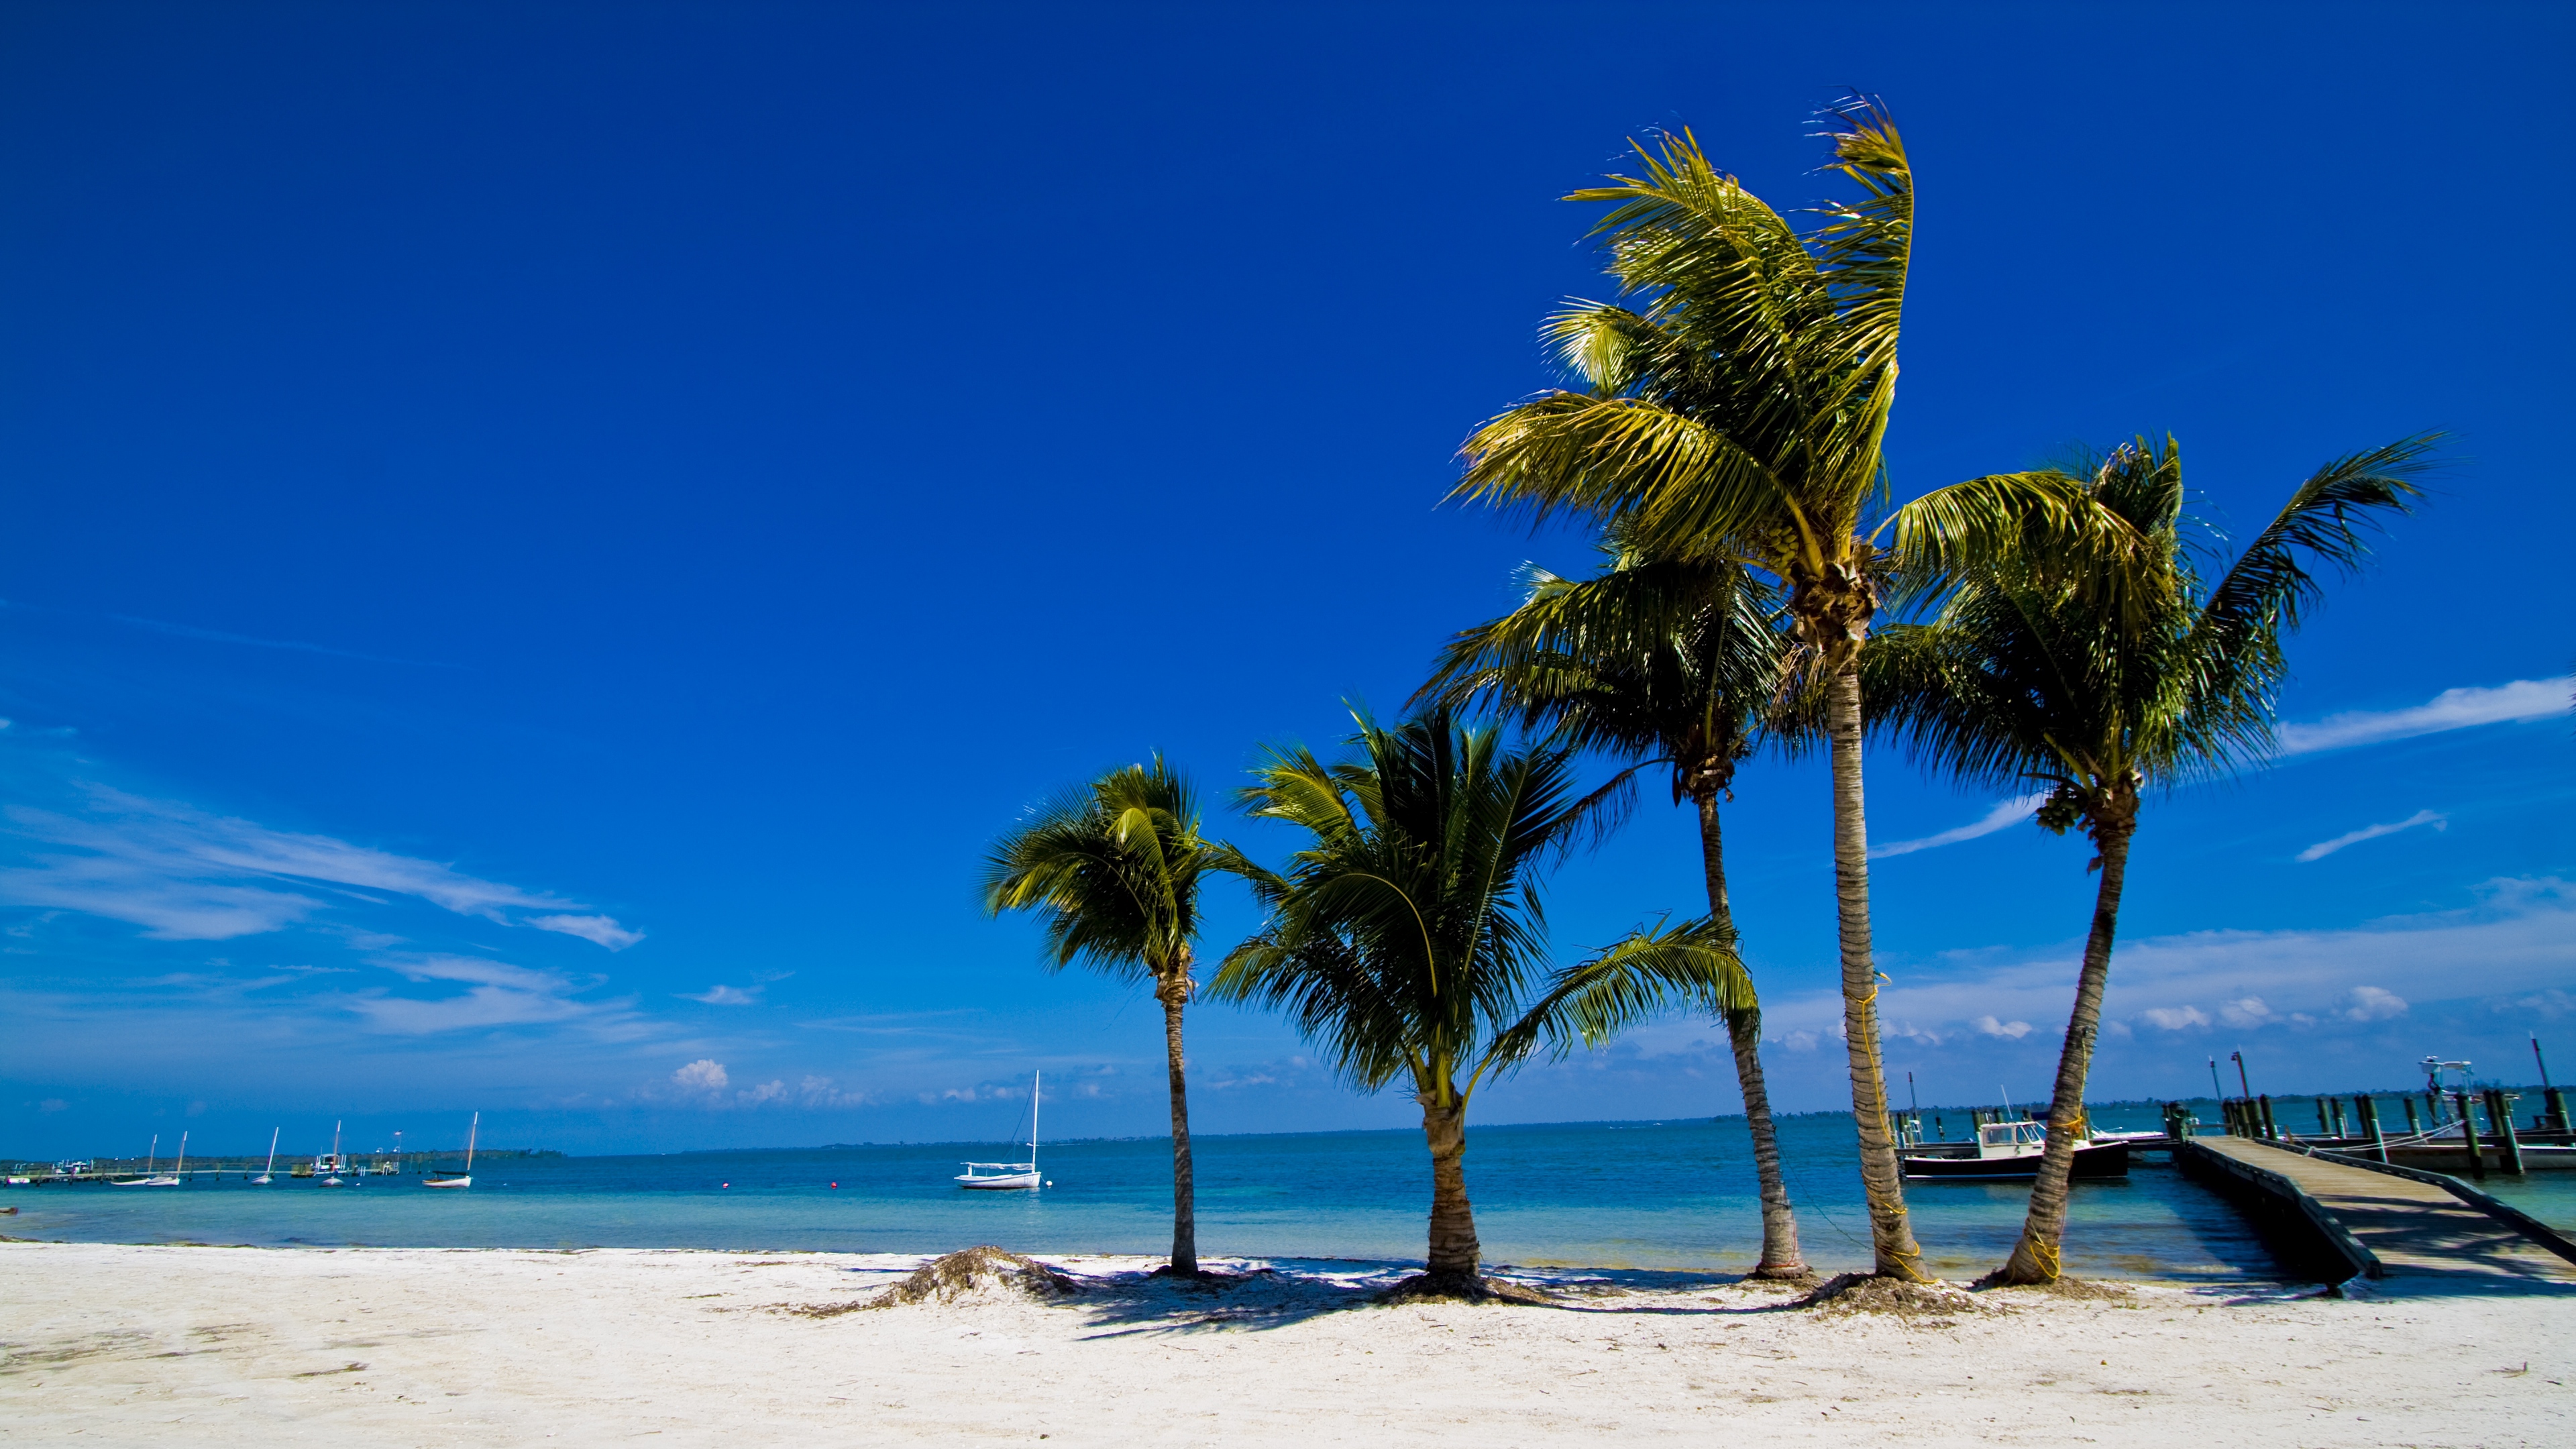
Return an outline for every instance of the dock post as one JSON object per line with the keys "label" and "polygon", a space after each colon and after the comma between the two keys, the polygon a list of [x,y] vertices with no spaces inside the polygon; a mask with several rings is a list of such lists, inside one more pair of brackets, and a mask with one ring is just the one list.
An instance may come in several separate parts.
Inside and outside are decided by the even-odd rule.
{"label": "dock post", "polygon": [[2463,1088],[2453,1095],[2460,1114],[2460,1125],[2472,1177],[2484,1180],[2483,1149],[2471,1111],[2467,1091]]}
{"label": "dock post", "polygon": [[2262,1094],[2256,1099],[2259,1106],[2260,1135],[2267,1140],[2278,1140],[2279,1133],[2270,1097],[2266,1094]]}
{"label": "dock post", "polygon": [[2320,1137],[2339,1136],[2329,1119],[2329,1113],[2327,1099],[2320,1097],[2314,1099]]}
{"label": "dock post", "polygon": [[2413,1097],[2409,1095],[2401,1098],[2407,1120],[2408,1136],[2420,1136],[2423,1130],[2418,1115]]}
{"label": "dock post", "polygon": [[2560,1132],[2568,1132],[2570,1127],[2564,1089],[2552,1087],[2544,1089],[2544,1099],[2550,1129]]}
{"label": "dock post", "polygon": [[2348,1136],[2344,1107],[2341,1098],[2336,1098],[2331,1101],[2333,1120],[2332,1135],[2339,1140]]}
{"label": "dock post", "polygon": [[2490,1129],[2497,1138],[2502,1168],[2507,1173],[2519,1176],[2525,1171],[2511,1112],[2511,1102],[2515,1099],[2499,1088],[2490,1088],[2486,1093]]}
{"label": "dock post", "polygon": [[2374,1100],[2365,1094],[2355,1097],[2356,1113],[2361,1130],[2370,1138],[2374,1155],[2383,1165],[2389,1161],[2385,1138],[2379,1123]]}

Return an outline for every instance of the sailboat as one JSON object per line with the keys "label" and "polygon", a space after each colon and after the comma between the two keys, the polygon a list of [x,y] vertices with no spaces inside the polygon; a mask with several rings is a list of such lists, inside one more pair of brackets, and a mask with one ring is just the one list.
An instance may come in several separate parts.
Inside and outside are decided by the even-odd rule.
{"label": "sailboat", "polygon": [[[180,1179],[173,1173],[161,1173],[154,1170],[157,1159],[157,1134],[155,1134],[148,1149],[146,1175],[139,1177],[112,1181],[111,1186],[175,1186],[180,1184]],[[183,1164],[185,1135],[183,1132],[183,1144],[180,1158]]]}
{"label": "sailboat", "polygon": [[277,1142],[280,1129],[273,1127],[272,1144],[268,1154],[267,1162],[261,1174],[251,1181],[256,1185],[266,1185],[271,1183]]}
{"label": "sailboat", "polygon": [[460,1189],[468,1188],[472,1185],[471,1168],[477,1138],[479,1134],[479,1110],[474,1114],[469,1131],[469,1147],[466,1155],[465,1170],[462,1174],[448,1178],[424,1177],[423,1182],[424,1187]]}
{"label": "sailboat", "polygon": [[313,1166],[319,1180],[316,1185],[326,1187],[339,1187],[347,1185],[338,1174],[348,1166],[341,1154],[342,1123],[335,1122],[334,1144],[331,1153],[317,1158]]}
{"label": "sailboat", "polygon": [[1031,1136],[1029,1161],[1012,1163],[964,1162],[967,1172],[956,1177],[955,1181],[963,1188],[977,1190],[1035,1190],[1042,1187],[1042,1179],[1037,1165],[1039,1087],[1042,1081],[1042,1072],[1034,1074],[1030,1115]]}

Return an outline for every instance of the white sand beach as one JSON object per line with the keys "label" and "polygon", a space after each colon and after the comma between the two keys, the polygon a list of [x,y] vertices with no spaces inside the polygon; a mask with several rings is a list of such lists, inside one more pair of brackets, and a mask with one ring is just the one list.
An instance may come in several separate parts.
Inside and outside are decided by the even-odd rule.
{"label": "white sand beach", "polygon": [[2576,1442],[2576,1293],[2546,1287],[2481,1296],[2367,1290],[2347,1299],[2141,1285],[2108,1300],[1978,1293],[1958,1311],[1905,1315],[1786,1308],[1782,1289],[1624,1276],[1559,1288],[1563,1306],[1372,1303],[1365,1282],[1264,1274],[1215,1291],[1140,1279],[1138,1259],[1058,1258],[1083,1291],[1049,1303],[1009,1294],[814,1315],[873,1298],[919,1259],[688,1251],[294,1250],[0,1243],[0,1442],[144,1444],[718,1443],[1213,1444],[1688,1442],[2561,1445]]}

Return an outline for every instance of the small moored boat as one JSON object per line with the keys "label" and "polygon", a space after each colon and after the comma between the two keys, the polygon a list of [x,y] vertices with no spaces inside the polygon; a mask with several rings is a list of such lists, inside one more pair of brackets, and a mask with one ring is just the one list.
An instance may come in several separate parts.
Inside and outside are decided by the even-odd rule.
{"label": "small moored boat", "polygon": [[1038,1140],[1038,1089],[1043,1077],[1041,1072],[1034,1075],[1030,1115],[1029,1161],[1008,1163],[984,1162],[966,1162],[961,1164],[968,1170],[954,1179],[961,1188],[973,1190],[1039,1190],[1044,1184],[1036,1161]]}
{"label": "small moored boat", "polygon": [[[2045,1150],[2046,1123],[2024,1120],[1981,1124],[1974,1143],[1925,1145],[1900,1152],[1902,1174],[1909,1180],[2008,1180],[2035,1179]],[[2113,1137],[2095,1137],[2075,1145],[2071,1176],[2077,1179],[2126,1178],[2134,1133]]]}
{"label": "small moored boat", "polygon": [[479,1110],[474,1114],[469,1130],[469,1144],[463,1172],[457,1175],[443,1178],[425,1175],[422,1185],[429,1188],[454,1189],[470,1188],[472,1184],[471,1169],[477,1138],[479,1134]]}

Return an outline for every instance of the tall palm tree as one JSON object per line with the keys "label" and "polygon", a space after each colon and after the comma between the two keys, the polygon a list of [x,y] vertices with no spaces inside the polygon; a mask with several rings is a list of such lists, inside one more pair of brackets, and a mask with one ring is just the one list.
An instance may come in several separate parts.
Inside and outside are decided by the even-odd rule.
{"label": "tall palm tree", "polygon": [[[1737,942],[1726,880],[1719,806],[1783,684],[1784,641],[1772,625],[1773,596],[1737,565],[1650,560],[1613,536],[1603,541],[1608,565],[1592,579],[1577,582],[1532,567],[1528,598],[1516,612],[1460,632],[1417,697],[1456,709],[1486,699],[1528,728],[1546,728],[1570,745],[1632,760],[1597,796],[1632,789],[1640,770],[1669,766],[1672,799],[1696,808],[1710,924],[1720,939]],[[1760,1055],[1760,1012],[1757,1004],[1723,1013],[1754,1149],[1764,1231],[1755,1277],[1794,1278],[1808,1275],[1782,1173]]]}
{"label": "tall palm tree", "polygon": [[1046,960],[1057,970],[1079,962],[1112,975],[1149,981],[1164,1015],[1173,1153],[1174,1224],[1170,1271],[1178,1277],[1196,1277],[1193,1168],[1186,1093],[1182,1013],[1193,993],[1194,944],[1200,927],[1198,893],[1204,875],[1227,868],[1229,848],[1201,837],[1195,792],[1186,779],[1157,755],[1150,764],[1113,770],[1046,803],[991,848],[984,873],[983,900],[988,914],[1031,909],[1043,917]]}
{"label": "tall palm tree", "polygon": [[1586,824],[1573,787],[1572,750],[1558,745],[1508,749],[1494,728],[1461,728],[1438,709],[1388,730],[1361,719],[1358,758],[1327,764],[1302,749],[1274,751],[1242,798],[1253,815],[1291,822],[1311,838],[1284,873],[1248,870],[1271,913],[1262,931],[1229,954],[1212,988],[1219,997],[1281,1007],[1345,1078],[1365,1091],[1408,1080],[1420,1107],[1434,1182],[1425,1278],[1439,1291],[1478,1293],[1481,1256],[1463,1172],[1466,1112],[1477,1089],[1549,1044],[1598,1043],[1650,1012],[1683,1003],[1718,1012],[1750,1008],[1754,996],[1730,943],[1705,921],[1635,933],[1597,958],[1545,976],[1541,870]]}
{"label": "tall palm tree", "polygon": [[2045,1149],[2022,1234],[1999,1280],[2035,1284],[2058,1277],[2072,1155],[2084,1132],[2083,1100],[2142,793],[2220,774],[2270,753],[2276,693],[2286,671],[2282,639],[2322,597],[2313,566],[2352,572],[2367,554],[2362,534],[2384,515],[2405,512],[2430,438],[2415,438],[2331,461],[2298,487],[2275,519],[2209,584],[2195,568],[2178,446],[2139,439],[2058,482],[2100,515],[2102,526],[2073,541],[2030,529],[2008,552],[1954,555],[1940,567],[1949,591],[1931,623],[1889,627],[1870,643],[1861,665],[1874,727],[1897,736],[1917,761],[1967,783],[2049,791],[2037,821],[2056,833],[2080,826],[2096,847],[2097,899],[2054,1086]]}
{"label": "tall palm tree", "polygon": [[[1826,115],[1836,171],[1859,189],[1857,197],[1825,206],[1820,225],[1802,234],[1710,161],[1687,132],[1638,149],[1645,172],[1567,198],[1614,205],[1598,226],[1611,276],[1636,306],[1582,302],[1550,318],[1546,332],[1585,387],[1544,392],[1490,420],[1467,441],[1457,495],[1522,509],[1538,521],[1565,510],[1616,521],[1653,557],[1737,562],[1779,580],[1804,670],[1822,684],[1832,779],[1838,931],[1851,1096],[1878,1273],[1925,1280],[1905,1209],[1881,1063],[1870,923],[1858,655],[1869,629],[1885,564],[1880,530],[1864,530],[1886,495],[1881,447],[1892,407],[1914,211],[1913,176],[1897,127],[1877,101],[1856,97]],[[1894,521],[1898,547],[1997,538],[2051,498],[2026,475],[2001,475],[1955,484],[1912,502]]]}

